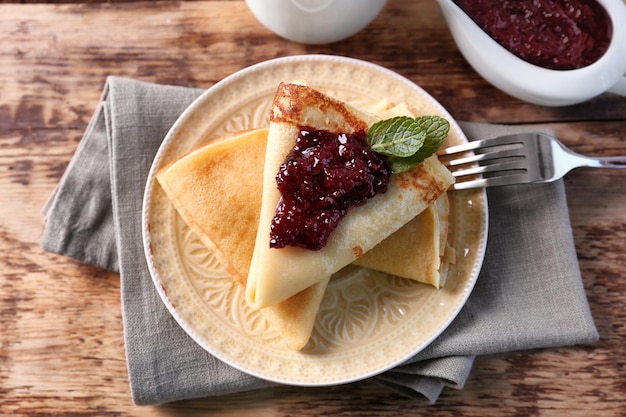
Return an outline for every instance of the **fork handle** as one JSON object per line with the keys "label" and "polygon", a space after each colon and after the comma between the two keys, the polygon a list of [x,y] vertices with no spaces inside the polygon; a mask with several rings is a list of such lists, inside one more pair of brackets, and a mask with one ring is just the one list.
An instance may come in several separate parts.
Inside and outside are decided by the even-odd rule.
{"label": "fork handle", "polygon": [[626,168],[626,156],[610,156],[608,157],[600,157],[588,158],[588,165],[586,165],[590,167],[613,168]]}

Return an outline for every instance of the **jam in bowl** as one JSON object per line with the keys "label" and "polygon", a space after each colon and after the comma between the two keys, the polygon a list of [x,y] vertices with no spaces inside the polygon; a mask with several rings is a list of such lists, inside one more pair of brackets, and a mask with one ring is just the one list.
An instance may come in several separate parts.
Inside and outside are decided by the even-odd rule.
{"label": "jam in bowl", "polygon": [[437,0],[459,49],[471,66],[490,83],[505,92],[524,101],[546,106],[563,106],[583,102],[607,91],[621,93],[626,67],[626,6],[622,0],[530,0],[508,1],[482,0]]}

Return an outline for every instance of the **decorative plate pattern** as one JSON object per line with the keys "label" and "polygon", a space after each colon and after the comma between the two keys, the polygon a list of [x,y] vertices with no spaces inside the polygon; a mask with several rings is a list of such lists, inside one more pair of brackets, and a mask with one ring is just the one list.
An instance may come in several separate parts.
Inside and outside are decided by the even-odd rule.
{"label": "decorative plate pattern", "polygon": [[[336,96],[365,109],[385,98],[393,103],[406,102],[417,114],[438,114],[452,121],[451,116],[430,96],[409,80],[376,65],[348,58],[316,55],[305,55],[267,61],[240,71],[213,86],[189,107],[171,129],[155,157],[144,195],[143,230],[147,261],[157,290],[171,313],[186,332],[201,346],[219,359],[247,373],[275,382],[308,386],[338,384],[365,378],[379,373],[401,363],[427,346],[446,328],[462,307],[473,288],[481,266],[486,244],[487,214],[485,191],[458,191],[451,194],[451,241],[457,252],[457,263],[451,267],[445,287],[439,290],[427,285],[353,266],[346,267],[332,278],[323,300],[309,344],[300,352],[289,350],[259,312],[249,309],[244,300],[244,288],[234,283],[212,254],[187,227],[172,206],[155,179],[156,171],[194,149],[220,136],[245,129],[267,125],[270,103],[280,81],[306,80],[309,85],[322,87]],[[449,144],[466,142],[465,137],[456,123],[452,122]]]}

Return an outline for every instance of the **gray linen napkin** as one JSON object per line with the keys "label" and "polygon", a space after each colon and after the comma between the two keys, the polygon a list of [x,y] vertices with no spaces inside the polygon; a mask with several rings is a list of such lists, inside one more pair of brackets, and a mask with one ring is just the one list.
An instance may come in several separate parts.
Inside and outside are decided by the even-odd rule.
{"label": "gray linen napkin", "polygon": [[[262,388],[275,385],[236,370],[213,357],[187,336],[170,315],[155,290],[144,257],[141,234],[141,209],[144,186],[154,155],[170,127],[185,108],[203,92],[198,89],[158,85],[109,76],[99,105],[78,148],[57,188],[44,208],[45,224],[41,245],[47,251],[70,256],[87,263],[120,272],[125,341],[129,378],[133,399],[136,404],[158,404],[178,400],[213,396]],[[475,288],[466,305],[450,327],[426,349],[401,366],[371,379],[408,396],[426,398],[433,404],[445,386],[462,388],[469,374],[476,355],[536,348],[573,345],[595,341],[598,337],[588,306],[576,258],[562,181],[551,184],[503,187],[489,190],[490,225],[485,263]],[[462,127],[469,138],[476,139],[517,131],[515,127],[465,123]]]}

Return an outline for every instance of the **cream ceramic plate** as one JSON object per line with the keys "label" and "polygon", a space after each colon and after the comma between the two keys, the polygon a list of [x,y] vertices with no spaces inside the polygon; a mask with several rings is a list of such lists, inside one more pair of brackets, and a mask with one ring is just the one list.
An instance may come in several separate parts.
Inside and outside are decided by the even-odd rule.
{"label": "cream ceramic plate", "polygon": [[[310,386],[344,383],[377,374],[401,363],[427,346],[445,329],[463,306],[475,283],[481,266],[486,243],[487,205],[485,191],[461,191],[451,193],[453,243],[457,250],[458,262],[451,269],[445,289],[437,290],[429,286],[355,267],[348,267],[333,277],[322,304],[310,342],[303,351],[297,352],[288,349],[259,313],[248,308],[244,301],[244,288],[235,285],[210,252],[190,231],[172,207],[153,175],[157,170],[192,150],[224,134],[267,124],[271,100],[279,81],[306,80],[310,86],[321,86],[354,105],[367,108],[385,97],[393,103],[406,101],[417,114],[438,114],[452,120],[451,116],[431,97],[410,81],[379,66],[348,58],[308,55],[271,60],[242,70],[218,83],[207,91],[186,110],[167,135],[153,163],[144,198],[143,229],[147,260],[156,288],[170,312],[186,332],[207,351],[232,366],[255,376],[280,383]],[[456,123],[452,122],[450,143],[467,141]],[[238,175],[235,171],[223,175]]]}

